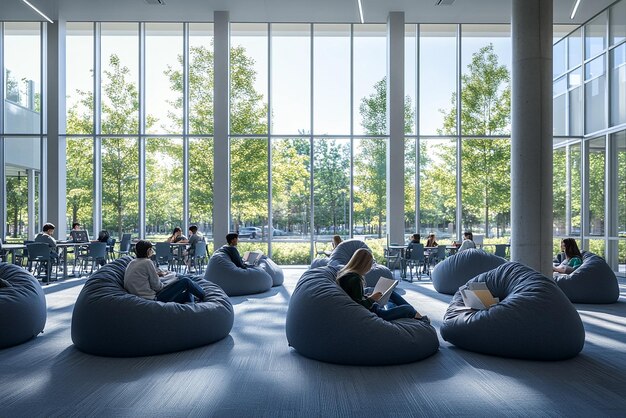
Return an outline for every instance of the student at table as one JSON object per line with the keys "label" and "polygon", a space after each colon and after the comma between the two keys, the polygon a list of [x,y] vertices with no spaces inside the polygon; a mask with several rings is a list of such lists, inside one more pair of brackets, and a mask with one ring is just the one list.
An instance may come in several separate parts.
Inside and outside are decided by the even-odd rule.
{"label": "student at table", "polygon": [[431,248],[433,247],[437,247],[438,245],[437,241],[436,243],[436,238],[434,233],[430,233],[428,236],[428,238],[425,247]]}
{"label": "student at table", "polygon": [[47,244],[50,248],[50,255],[53,260],[58,261],[57,244],[56,239],[52,236],[54,233],[55,225],[51,223],[46,223],[43,227],[41,232],[36,235],[34,242],[39,242]]}
{"label": "student at table", "polygon": [[198,231],[198,227],[195,225],[191,225],[189,228],[189,238],[180,240],[177,242],[184,243],[189,243],[189,248],[184,254],[186,257],[186,263],[188,271],[193,272],[191,269],[191,262],[195,254],[196,245],[200,242],[204,242],[204,238],[202,234]]}
{"label": "student at table", "polygon": [[464,232],[464,239],[461,245],[458,250],[458,252],[469,249],[473,248],[477,248],[473,240],[473,233],[469,231],[465,231],[467,232]]}
{"label": "student at table", "polygon": [[238,242],[238,233],[230,233],[226,235],[227,244],[219,248],[216,252],[222,252],[228,255],[231,261],[239,268],[246,269],[247,267],[243,261],[239,252],[237,248]]}
{"label": "student at table", "polygon": [[408,245],[407,245],[405,258],[408,259],[411,257],[411,253],[412,245],[415,244],[419,244],[421,239],[421,235],[419,233],[415,233],[410,237],[412,238]]}
{"label": "student at table", "polygon": [[182,234],[182,229],[179,227],[175,227],[172,232],[172,234],[168,237],[167,242],[172,243],[184,242],[188,240],[186,236]]}

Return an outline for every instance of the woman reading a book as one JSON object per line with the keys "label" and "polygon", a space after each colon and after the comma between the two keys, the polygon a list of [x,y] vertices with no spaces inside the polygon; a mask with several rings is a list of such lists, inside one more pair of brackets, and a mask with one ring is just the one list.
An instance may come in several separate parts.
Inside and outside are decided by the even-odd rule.
{"label": "woman reading a book", "polygon": [[170,284],[165,285],[161,282],[161,278],[167,273],[157,269],[150,257],[154,254],[152,242],[141,240],[136,243],[135,249],[137,258],[132,260],[127,267],[124,276],[124,286],[125,290],[132,294],[146,299],[167,302],[185,303],[194,301],[194,296],[202,303],[205,295],[203,289],[196,283],[188,277],[182,277],[172,280]]}
{"label": "woman reading a book", "polygon": [[561,263],[557,266],[553,267],[553,272],[561,274],[569,274],[571,273],[582,264],[582,255],[574,238],[566,238],[561,241],[561,250],[565,255],[565,257]]}
{"label": "woman reading a book", "polygon": [[337,278],[337,282],[342,289],[356,302],[360,304],[383,319],[389,321],[401,318],[415,318],[426,322],[430,322],[427,316],[423,316],[414,309],[410,304],[394,291],[390,296],[390,303],[386,306],[381,306],[376,302],[382,298],[382,293],[378,292],[371,294],[365,294],[364,283],[364,275],[372,268],[373,257],[370,251],[364,248],[360,248],[353,255],[349,261],[339,272]]}

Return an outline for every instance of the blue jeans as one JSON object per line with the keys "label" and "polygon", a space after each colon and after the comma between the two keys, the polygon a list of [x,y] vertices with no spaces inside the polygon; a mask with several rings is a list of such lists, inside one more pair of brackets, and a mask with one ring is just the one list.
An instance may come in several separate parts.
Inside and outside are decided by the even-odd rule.
{"label": "blue jeans", "polygon": [[401,318],[414,318],[417,312],[412,306],[397,293],[393,291],[385,308],[383,308],[376,304],[372,310],[375,313],[381,318],[385,320],[390,321]]}
{"label": "blue jeans", "polygon": [[160,290],[156,295],[156,300],[163,302],[174,302],[178,303],[193,302],[193,296],[195,296],[201,301],[203,301],[205,296],[204,291],[198,284],[188,277],[182,277]]}

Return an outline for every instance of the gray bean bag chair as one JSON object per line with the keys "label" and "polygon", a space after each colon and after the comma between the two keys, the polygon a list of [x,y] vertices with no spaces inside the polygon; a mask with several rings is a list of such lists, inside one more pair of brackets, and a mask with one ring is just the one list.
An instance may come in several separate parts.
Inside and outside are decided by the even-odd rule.
{"label": "gray bean bag chair", "polygon": [[[350,239],[342,242],[333,250],[326,264],[338,267],[342,267],[347,264],[357,249],[364,248],[371,250],[365,242],[355,239]],[[365,275],[366,286],[375,286],[380,277],[385,277],[390,279],[394,279],[392,272],[385,266],[374,263],[371,270]],[[319,262],[316,266],[318,266],[323,263]]]}
{"label": "gray bean bag chair", "polygon": [[259,267],[269,274],[272,279],[272,287],[274,287],[282,285],[284,281],[284,274],[281,268],[275,263],[271,259],[264,255],[259,262]]}
{"label": "gray bean bag chair", "polygon": [[590,252],[584,252],[582,265],[568,275],[558,275],[553,278],[559,287],[567,296],[571,302],[578,303],[603,304],[614,303],[618,301],[620,295],[618,282],[615,274],[611,268],[602,257]]}
{"label": "gray bean bag chair", "polygon": [[263,267],[259,266],[251,267],[244,269],[237,267],[226,253],[220,251],[216,251],[209,260],[204,276],[205,280],[210,281],[221,287],[228,296],[234,296],[247,295],[265,292],[273,286],[273,279]]}
{"label": "gray bean bag chair", "polygon": [[559,360],[574,357],[582,350],[585,339],[585,332],[579,314],[564,294],[551,279],[546,278],[538,272],[517,262],[509,262],[474,278],[470,282],[485,282],[492,294],[500,299],[499,303],[485,310],[468,310],[463,303],[460,291],[455,294],[445,314],[443,324],[440,331],[443,339],[463,349],[481,353],[505,357],[536,360]]}
{"label": "gray bean bag chair", "polygon": [[102,356],[123,357],[146,356],[173,352],[197,347],[212,343],[225,338],[232,328],[234,319],[233,307],[225,293],[216,285],[199,278],[195,279],[205,292],[205,302],[193,304],[164,303],[145,299],[128,293],[123,286],[124,271],[132,258],[124,257],[106,265],[96,271],[86,283],[79,295],[74,307],[71,326],[71,335],[74,345],[83,352]]}
{"label": "gray bean bag chair", "polygon": [[327,266],[329,261],[329,258],[325,257],[327,258],[314,258],[310,266],[311,269],[320,267]]}
{"label": "gray bean bag chair", "polygon": [[389,322],[384,320],[352,300],[335,282],[338,268],[331,266],[308,270],[302,275],[290,299],[286,322],[286,332],[288,343],[303,356],[321,361],[340,364],[361,365],[387,365],[414,362],[430,356],[438,351],[439,344],[436,332],[432,326],[421,321],[413,319],[401,319]]}
{"label": "gray bean bag chair", "polygon": [[459,287],[464,285],[471,279],[480,274],[493,269],[505,263],[505,259],[478,249],[467,249],[447,258],[436,265],[431,273],[431,277],[433,286],[437,292],[452,295],[456,293]]}
{"label": "gray bean bag chair", "polygon": [[0,348],[10,347],[27,341],[35,337],[43,331],[47,317],[47,310],[45,296],[40,284],[28,271],[16,265],[4,263],[0,263]]}

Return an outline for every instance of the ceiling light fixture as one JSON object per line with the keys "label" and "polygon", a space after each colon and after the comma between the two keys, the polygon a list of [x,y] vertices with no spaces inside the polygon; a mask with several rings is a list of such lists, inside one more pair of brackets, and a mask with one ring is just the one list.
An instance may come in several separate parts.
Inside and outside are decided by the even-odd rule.
{"label": "ceiling light fixture", "polygon": [[363,12],[361,0],[357,0],[361,24],[363,24],[364,23]]}
{"label": "ceiling light fixture", "polygon": [[53,20],[52,20],[41,11],[28,1],[26,0],[22,0],[23,2],[29,6],[49,22],[54,24]]}
{"label": "ceiling light fixture", "polygon": [[576,13],[578,8],[581,1],[582,0],[576,0],[574,7],[571,14],[570,19],[574,19]]}

